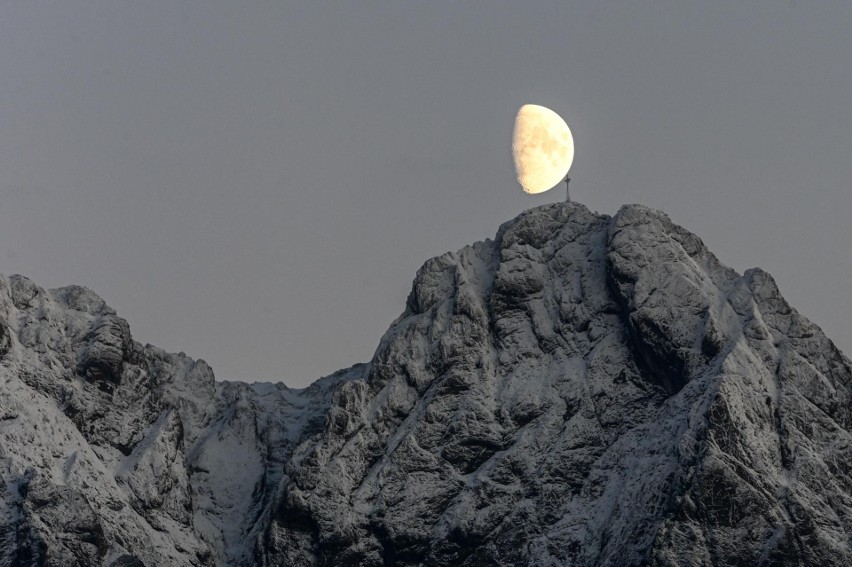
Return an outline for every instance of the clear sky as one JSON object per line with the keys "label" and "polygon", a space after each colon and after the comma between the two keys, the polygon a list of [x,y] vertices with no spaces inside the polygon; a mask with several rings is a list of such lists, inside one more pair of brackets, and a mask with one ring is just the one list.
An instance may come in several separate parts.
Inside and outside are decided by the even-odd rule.
{"label": "clear sky", "polygon": [[640,202],[662,210],[704,240],[723,262],[741,271],[757,265],[773,274],[790,303],[825,330],[846,353],[852,352],[852,222],[852,3],[846,1],[620,2],[450,1],[406,2],[44,1],[0,2],[0,273],[24,273],[43,286],[86,284],[128,319],[135,339],[208,360],[219,379],[281,380],[295,387],[370,357],[391,321],[402,311],[414,273],[427,258],[494,235],[499,225],[529,207],[564,198],[563,190],[528,197],[514,180],[510,150],[513,115],[522,103],[544,104],[562,114],[574,132],[577,151],[572,174],[572,196],[594,210],[613,215],[623,203]]}

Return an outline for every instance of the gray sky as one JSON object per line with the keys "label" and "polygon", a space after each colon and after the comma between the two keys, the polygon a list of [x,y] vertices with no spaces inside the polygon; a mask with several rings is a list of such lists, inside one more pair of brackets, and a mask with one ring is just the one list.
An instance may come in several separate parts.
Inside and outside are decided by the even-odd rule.
{"label": "gray sky", "polygon": [[661,209],[704,240],[722,261],[739,270],[758,265],[772,273],[789,302],[825,330],[846,353],[852,352],[852,251],[852,39],[852,3],[838,2],[497,2],[227,2],[3,1],[0,6],[0,273],[23,273],[45,287],[82,283],[98,292],[129,321],[135,339],[208,360],[219,379],[280,380],[297,387],[340,368],[368,360],[391,321],[401,312],[415,271],[427,258],[494,235],[499,225],[529,207],[563,198],[563,191],[525,196],[514,180],[510,150],[513,115],[522,103],[544,104],[567,118],[578,149],[572,174],[572,195],[593,209],[613,215],[622,203],[639,202]]}

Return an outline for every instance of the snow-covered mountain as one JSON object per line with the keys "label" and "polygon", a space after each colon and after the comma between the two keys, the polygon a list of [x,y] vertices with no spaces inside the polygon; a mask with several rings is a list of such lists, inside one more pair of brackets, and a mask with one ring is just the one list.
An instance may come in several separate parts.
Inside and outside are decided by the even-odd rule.
{"label": "snow-covered mountain", "polygon": [[785,303],[771,277],[757,268],[740,275],[722,265],[697,238],[654,209],[626,205],[611,219],[571,202],[532,208],[501,227],[496,238],[430,260],[419,270],[404,311],[387,332],[372,359],[295,391],[281,384],[216,383],[208,364],[133,341],[127,323],[90,290],[74,286],[46,291],[21,275],[0,279],[0,566],[321,565],[851,565],[852,556],[852,364],[818,328]]}

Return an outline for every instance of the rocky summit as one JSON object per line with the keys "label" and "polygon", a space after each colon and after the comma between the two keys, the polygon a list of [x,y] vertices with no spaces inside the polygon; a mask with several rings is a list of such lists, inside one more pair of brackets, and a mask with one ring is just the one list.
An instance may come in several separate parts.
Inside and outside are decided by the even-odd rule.
{"label": "rocky summit", "polygon": [[789,306],[768,274],[756,268],[741,275],[721,264],[699,239],[655,210],[631,204],[609,218],[572,202],[535,207],[500,227],[495,238],[429,260],[418,272],[403,312],[387,331],[370,362],[332,374],[299,391],[280,384],[217,382],[207,363],[133,341],[127,322],[89,289],[75,286],[45,290],[23,276],[0,277],[0,566],[32,566],[521,565],[539,566],[728,565],[852,565],[852,364],[819,329]]}

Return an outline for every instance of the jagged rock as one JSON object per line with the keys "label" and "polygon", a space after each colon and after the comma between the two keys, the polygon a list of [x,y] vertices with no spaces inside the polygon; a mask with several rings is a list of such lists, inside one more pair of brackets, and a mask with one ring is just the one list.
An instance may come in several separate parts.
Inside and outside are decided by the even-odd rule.
{"label": "jagged rock", "polygon": [[577,565],[845,565],[852,563],[852,365],[817,328],[786,303],[770,276],[757,268],[740,275],[721,264],[697,238],[655,210],[632,204],[610,219],[571,202],[535,207],[500,227],[496,238],[427,261],[416,276],[405,310],[384,336],[372,361],[319,380],[303,391],[276,384],[217,383],[206,363],[133,341],[127,323],[91,291],[77,286],[46,291],[20,275],[0,279],[0,566],[11,565]]}

